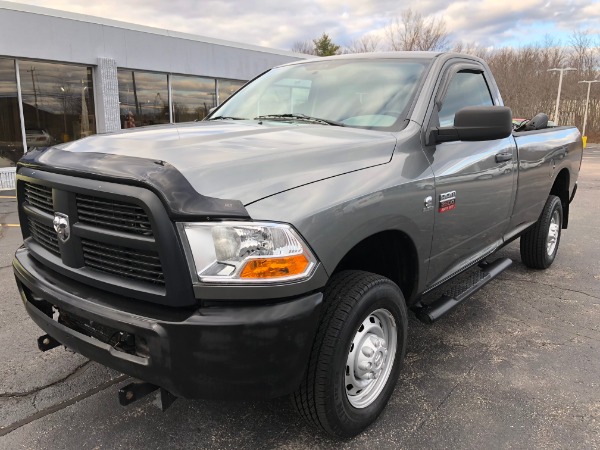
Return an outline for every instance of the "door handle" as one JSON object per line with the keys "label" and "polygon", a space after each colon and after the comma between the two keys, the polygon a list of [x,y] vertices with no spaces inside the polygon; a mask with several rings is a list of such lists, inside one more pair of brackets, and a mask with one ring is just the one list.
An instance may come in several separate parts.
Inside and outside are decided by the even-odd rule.
{"label": "door handle", "polygon": [[502,152],[495,155],[495,161],[498,163],[504,162],[512,160],[513,155],[512,152]]}

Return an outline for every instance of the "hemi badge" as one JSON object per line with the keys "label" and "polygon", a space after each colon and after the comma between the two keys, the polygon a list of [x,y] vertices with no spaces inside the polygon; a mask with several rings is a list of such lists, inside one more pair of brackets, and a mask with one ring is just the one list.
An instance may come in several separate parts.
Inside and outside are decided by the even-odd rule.
{"label": "hemi badge", "polygon": [[453,210],[456,206],[456,191],[453,191],[445,193],[439,195],[439,207],[438,212],[441,213]]}

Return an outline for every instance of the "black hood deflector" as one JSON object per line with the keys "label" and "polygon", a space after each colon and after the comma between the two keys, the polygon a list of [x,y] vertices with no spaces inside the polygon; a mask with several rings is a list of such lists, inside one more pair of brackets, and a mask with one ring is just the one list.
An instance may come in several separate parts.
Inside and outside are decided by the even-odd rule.
{"label": "black hood deflector", "polygon": [[19,162],[17,168],[24,167],[103,181],[143,187],[152,190],[161,200],[165,206],[170,217],[175,220],[201,220],[215,218],[249,219],[248,213],[241,201],[219,199],[205,196],[198,193],[184,176],[173,166],[166,162],[151,159],[100,153],[64,151],[56,148],[29,151]]}

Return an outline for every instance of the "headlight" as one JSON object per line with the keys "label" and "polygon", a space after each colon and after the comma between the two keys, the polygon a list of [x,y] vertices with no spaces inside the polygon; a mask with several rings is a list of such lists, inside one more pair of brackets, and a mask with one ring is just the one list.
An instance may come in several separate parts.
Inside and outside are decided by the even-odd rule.
{"label": "headlight", "polygon": [[302,239],[289,225],[257,222],[217,222],[213,223],[182,223],[183,235],[187,240],[197,275],[202,282],[222,282],[245,283],[278,282],[302,279],[310,276],[316,264],[316,259]]}

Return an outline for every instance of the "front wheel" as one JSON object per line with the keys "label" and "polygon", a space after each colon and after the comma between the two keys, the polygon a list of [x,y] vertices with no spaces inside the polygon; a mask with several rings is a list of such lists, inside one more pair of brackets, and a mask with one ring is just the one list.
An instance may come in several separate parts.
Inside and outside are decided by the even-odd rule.
{"label": "front wheel", "polygon": [[528,267],[536,269],[547,269],[553,262],[557,253],[560,241],[563,216],[562,204],[560,198],[551,194],[547,200],[543,210],[537,222],[522,235],[520,239],[520,250],[522,262]]}
{"label": "front wheel", "polygon": [[405,354],[407,329],[407,313],[404,299],[398,286],[385,277],[361,271],[345,271],[333,276],[324,292],[324,311],[313,346],[305,379],[291,398],[296,408],[305,419],[335,437],[345,438],[357,435],[374,421],[385,407],[394,389]]}

